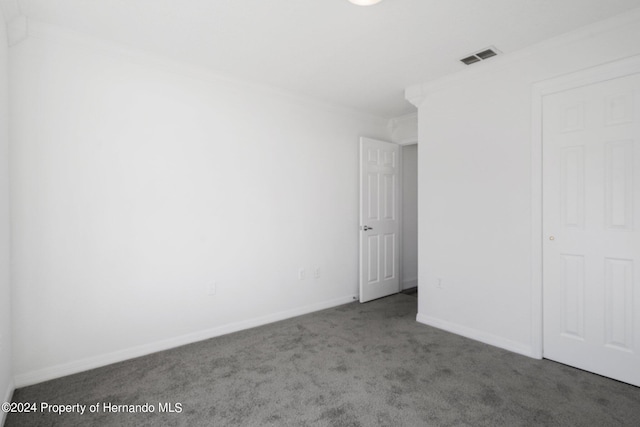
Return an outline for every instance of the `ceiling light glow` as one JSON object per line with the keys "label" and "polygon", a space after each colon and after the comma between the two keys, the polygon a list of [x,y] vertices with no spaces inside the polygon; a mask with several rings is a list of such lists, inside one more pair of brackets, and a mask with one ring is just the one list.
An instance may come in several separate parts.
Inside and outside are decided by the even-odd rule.
{"label": "ceiling light glow", "polygon": [[380,2],[382,0],[348,0],[352,3],[356,5],[363,6],[368,6],[376,4]]}

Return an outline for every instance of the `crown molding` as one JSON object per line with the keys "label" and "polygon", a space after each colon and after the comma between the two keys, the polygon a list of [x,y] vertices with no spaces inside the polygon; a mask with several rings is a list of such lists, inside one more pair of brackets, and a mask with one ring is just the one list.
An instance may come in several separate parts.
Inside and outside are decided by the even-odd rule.
{"label": "crown molding", "polygon": [[540,54],[550,49],[559,47],[603,33],[609,32],[630,25],[640,25],[640,7],[605,20],[584,26],[572,31],[543,41],[512,53],[497,56],[489,61],[483,61],[461,71],[433,80],[420,84],[410,86],[405,89],[405,99],[419,108],[427,97],[433,93],[456,84],[462,81],[470,80],[485,76],[507,67],[528,57]]}
{"label": "crown molding", "polygon": [[312,108],[340,114],[347,114],[371,121],[382,128],[387,124],[388,118],[383,117],[347,106],[279,87],[251,80],[246,80],[227,74],[222,74],[211,68],[139,48],[104,39],[69,28],[32,19],[28,19],[28,37],[95,52],[121,59],[134,63],[161,69],[168,72],[208,83],[226,83],[243,87],[250,91],[278,97]]}
{"label": "crown molding", "polygon": [[400,145],[408,145],[418,143],[418,123],[417,112],[409,114],[393,118],[388,121],[387,127],[392,141]]}

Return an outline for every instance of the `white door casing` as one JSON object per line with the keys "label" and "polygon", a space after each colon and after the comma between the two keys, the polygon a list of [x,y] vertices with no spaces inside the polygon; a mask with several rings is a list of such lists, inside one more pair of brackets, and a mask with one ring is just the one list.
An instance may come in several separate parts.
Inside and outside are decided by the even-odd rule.
{"label": "white door casing", "polygon": [[543,226],[543,353],[544,357],[632,384],[640,386],[640,273],[640,161],[640,73],[546,95],[542,106]]}
{"label": "white door casing", "polygon": [[359,275],[360,302],[365,302],[400,292],[400,240],[400,147],[396,144],[371,139],[362,137],[360,141],[360,248]]}

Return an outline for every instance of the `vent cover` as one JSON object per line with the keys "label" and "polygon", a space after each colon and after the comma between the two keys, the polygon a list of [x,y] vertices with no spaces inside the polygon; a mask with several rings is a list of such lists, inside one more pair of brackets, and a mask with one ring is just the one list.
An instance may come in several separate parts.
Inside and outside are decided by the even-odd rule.
{"label": "vent cover", "polygon": [[470,65],[477,62],[480,62],[481,60],[480,58],[474,55],[461,59],[461,61],[467,65]]}
{"label": "vent cover", "polygon": [[467,65],[469,65],[488,59],[497,55],[501,52],[493,46],[488,48],[483,49],[460,60],[462,62]]}

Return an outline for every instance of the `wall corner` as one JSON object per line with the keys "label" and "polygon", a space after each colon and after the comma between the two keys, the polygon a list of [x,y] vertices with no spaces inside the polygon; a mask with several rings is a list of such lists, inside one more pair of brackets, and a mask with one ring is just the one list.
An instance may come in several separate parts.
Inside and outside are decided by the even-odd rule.
{"label": "wall corner", "polygon": [[415,106],[416,108],[420,108],[421,105],[425,98],[425,93],[424,93],[422,85],[416,85],[405,88],[405,99]]}
{"label": "wall corner", "polygon": [[400,145],[410,145],[418,142],[418,127],[417,112],[415,112],[410,114],[390,119],[386,125],[392,141]]}

